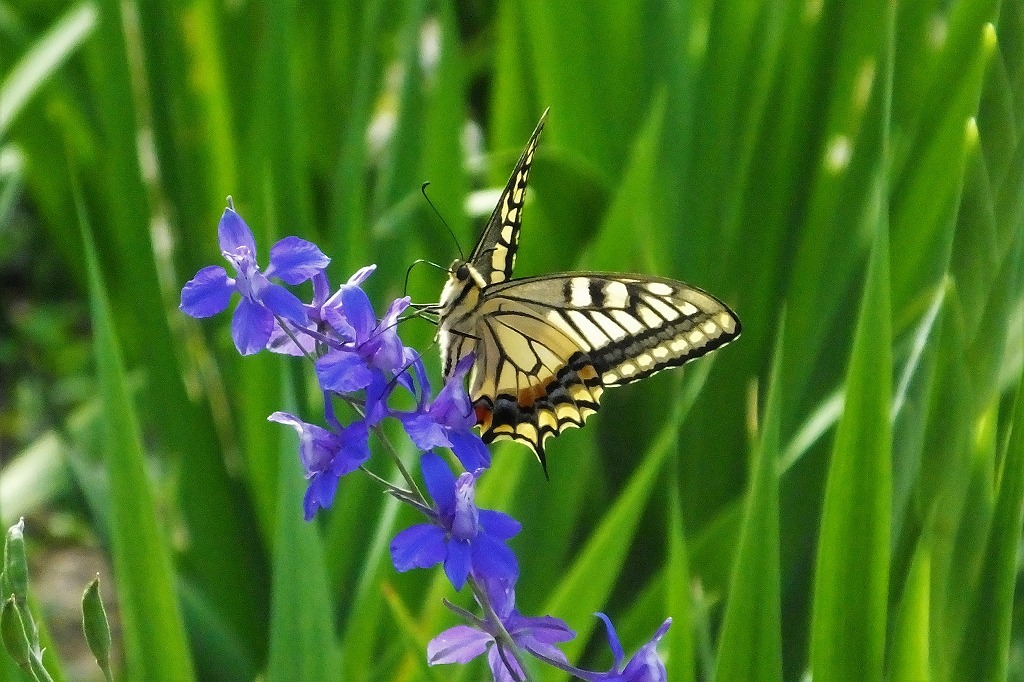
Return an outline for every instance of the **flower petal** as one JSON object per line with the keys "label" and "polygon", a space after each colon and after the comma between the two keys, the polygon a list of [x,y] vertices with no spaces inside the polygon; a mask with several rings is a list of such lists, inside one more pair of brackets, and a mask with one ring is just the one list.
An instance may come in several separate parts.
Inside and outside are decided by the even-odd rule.
{"label": "flower petal", "polygon": [[478,580],[483,586],[491,606],[498,617],[504,622],[513,612],[515,605],[515,581],[513,580],[483,576],[479,576]]}
{"label": "flower petal", "polygon": [[252,232],[242,218],[231,208],[226,208],[220,220],[218,228],[219,245],[223,252],[236,253],[240,247],[248,248],[248,254],[255,259],[256,247]]}
{"label": "flower petal", "polygon": [[260,291],[259,300],[270,310],[275,314],[288,320],[301,327],[307,324],[308,320],[305,306],[300,299],[281,285],[270,284]]}
{"label": "flower petal", "polygon": [[317,472],[310,479],[303,501],[304,517],[306,521],[310,521],[314,516],[318,508],[329,508],[333,502],[339,482],[339,478],[329,473]]}
{"label": "flower petal", "polygon": [[355,286],[359,286],[363,282],[376,270],[376,264],[371,264],[358,270],[348,279],[347,284]]}
{"label": "flower petal", "polygon": [[388,307],[384,315],[381,319],[380,324],[381,328],[393,328],[402,312],[406,310],[410,304],[410,297],[406,296],[394,300]]}
{"label": "flower petal", "polygon": [[464,377],[473,360],[473,354],[468,354],[459,361],[453,374],[447,380],[435,399],[430,409],[433,416],[440,423],[452,428],[468,428],[476,425],[476,415],[465,387]]}
{"label": "flower petal", "polygon": [[372,341],[366,346],[375,348],[372,352],[372,364],[379,368],[396,374],[404,370],[405,347],[394,328],[378,328]]}
{"label": "flower petal", "polygon": [[384,419],[389,413],[387,402],[390,395],[394,388],[394,384],[387,379],[383,372],[371,370],[373,378],[366,388],[365,411],[365,420],[370,426],[374,426]]}
{"label": "flower petal", "polygon": [[448,438],[446,430],[432,419],[429,414],[413,413],[398,416],[410,438],[420,451],[428,451],[435,447],[450,447],[451,443]]}
{"label": "flower petal", "polygon": [[648,642],[636,652],[622,672],[622,677],[625,682],[667,682],[667,671],[657,652],[657,644],[667,631],[671,623],[671,618],[668,618]]}
{"label": "flower petal", "polygon": [[416,568],[429,568],[443,561],[446,553],[443,530],[432,524],[418,524],[404,530],[397,534],[390,544],[390,549],[394,566],[397,571],[403,572]]}
{"label": "flower petal", "polygon": [[[548,645],[572,640],[576,633],[568,627],[564,621],[553,616],[533,617],[522,616],[516,612],[505,623],[506,628],[517,642],[525,648],[528,642],[532,648],[540,644]],[[560,653],[560,650],[554,649]]]}
{"label": "flower petal", "polygon": [[339,290],[342,312],[349,324],[355,329],[357,343],[364,343],[369,339],[377,323],[372,305],[366,293],[357,286],[343,285]]}
{"label": "flower petal", "polygon": [[494,682],[517,682],[526,678],[525,674],[516,658],[510,652],[501,650],[496,642],[488,652],[488,662],[493,676]]}
{"label": "flower petal", "polygon": [[232,320],[232,337],[237,350],[241,355],[249,355],[257,353],[265,348],[270,338],[274,324],[273,314],[269,310],[243,297],[234,313]]}
{"label": "flower petal", "polygon": [[519,573],[518,561],[513,551],[502,542],[482,532],[472,541],[472,568],[474,576],[504,579],[515,581],[518,577]]}
{"label": "flower petal", "polygon": [[[301,345],[296,345],[295,341],[276,321],[267,347],[272,352],[285,355],[300,356],[311,354],[315,351],[317,341],[314,337],[299,330],[292,332]],[[304,329],[314,329],[314,325],[304,325]]]}
{"label": "flower petal", "polygon": [[421,469],[426,487],[433,501],[443,515],[449,517],[454,514],[455,506],[455,478],[446,462],[438,454],[427,452],[421,456]]}
{"label": "flower petal", "polygon": [[337,337],[347,342],[356,342],[356,331],[346,317],[341,301],[341,289],[327,299],[320,307],[320,317],[334,332]]}
{"label": "flower petal", "polygon": [[[299,455],[308,477],[318,472],[325,472],[332,468],[332,463],[341,448],[342,443],[337,435],[317,425],[305,422],[290,413],[282,412],[275,412],[269,416],[267,420],[291,426],[295,429],[299,436]],[[342,473],[334,472],[337,478]]]}
{"label": "flower petal", "polygon": [[491,461],[490,452],[480,437],[475,432],[467,430],[453,430],[448,430],[447,437],[450,442],[452,451],[466,470],[470,472],[476,472],[480,470],[489,468]]}
{"label": "flower petal", "polygon": [[373,377],[372,373],[358,354],[348,349],[333,349],[324,356],[318,359],[315,364],[317,376],[322,389],[346,393],[357,391],[369,385]]}
{"label": "flower petal", "polygon": [[499,540],[507,540],[519,533],[522,527],[521,523],[507,514],[494,510],[480,509],[478,513],[479,522],[481,526],[487,534]]}
{"label": "flower petal", "polygon": [[457,625],[442,632],[428,643],[427,648],[428,665],[452,663],[467,663],[481,654],[486,650],[488,644],[493,641],[493,637],[487,633],[465,625]]}
{"label": "flower petal", "polygon": [[479,527],[478,516],[478,510],[475,504],[475,478],[473,474],[465,472],[458,477],[455,484],[455,512],[449,529],[452,537],[459,540],[467,540],[471,541],[477,536]]}
{"label": "flower petal", "polygon": [[270,257],[270,266],[266,272],[268,276],[276,276],[291,285],[296,285],[312,278],[318,273],[323,271],[331,261],[314,243],[294,236],[290,236],[280,240],[271,248]]}
{"label": "flower petal", "polygon": [[204,318],[220,313],[227,308],[234,288],[228,281],[226,270],[218,266],[209,266],[198,271],[194,278],[184,285],[181,295],[180,309],[193,318]]}
{"label": "flower petal", "polygon": [[596,616],[600,618],[605,624],[609,641],[609,645],[612,651],[614,663],[613,670],[619,670],[624,658],[624,653],[622,646],[615,629],[610,619],[604,613],[598,612]]}
{"label": "flower petal", "polygon": [[[404,371],[396,376],[396,381],[410,392],[416,398],[418,411],[422,411],[430,394],[431,389],[421,355],[412,348],[404,348],[403,366],[412,368],[412,372]],[[415,375],[415,382],[412,380]]]}
{"label": "flower petal", "polygon": [[340,477],[353,471],[369,459],[371,453],[369,445],[369,427],[365,421],[358,421],[344,428],[337,437],[340,447],[332,463],[332,472]]}
{"label": "flower petal", "polygon": [[464,586],[470,572],[471,564],[472,547],[469,542],[451,539],[447,543],[447,555],[444,562],[444,570],[454,588],[458,591]]}

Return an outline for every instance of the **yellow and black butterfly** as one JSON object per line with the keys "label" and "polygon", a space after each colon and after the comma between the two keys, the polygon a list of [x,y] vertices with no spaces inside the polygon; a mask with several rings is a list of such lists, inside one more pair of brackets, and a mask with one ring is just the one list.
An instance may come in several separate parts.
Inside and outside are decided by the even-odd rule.
{"label": "yellow and black butterfly", "polygon": [[546,471],[545,440],[570,427],[578,427],[597,410],[604,388],[628,384],[701,356],[735,339],[742,329],[738,318],[724,303],[701,290],[671,279],[642,275],[582,272],[512,279],[528,176],[547,113],[545,110],[469,258],[453,262],[438,305],[430,307],[438,316],[438,339],[446,382],[451,378],[460,359],[475,352],[469,389],[484,442],[511,438],[530,446]]}

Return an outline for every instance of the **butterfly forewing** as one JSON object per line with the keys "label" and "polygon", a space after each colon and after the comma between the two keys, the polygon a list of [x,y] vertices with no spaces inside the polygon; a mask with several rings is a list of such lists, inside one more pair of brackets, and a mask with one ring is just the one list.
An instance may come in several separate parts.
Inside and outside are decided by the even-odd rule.
{"label": "butterfly forewing", "polygon": [[511,278],[515,262],[527,183],[535,152],[547,114],[546,110],[537,125],[494,209],[482,234],[468,260],[487,284],[497,284]]}
{"label": "butterfly forewing", "polygon": [[512,301],[532,309],[535,317],[543,319],[552,330],[548,337],[568,338],[581,351],[586,353],[605,386],[623,385],[644,378],[664,369],[681,365],[727,343],[740,334],[740,322],[728,307],[704,291],[673,280],[646,276],[597,273],[572,273],[515,280],[486,290],[488,303],[501,308]]}
{"label": "butterfly forewing", "polygon": [[459,358],[475,353],[469,390],[483,440],[515,439],[531,447],[546,470],[544,441],[569,427],[579,427],[598,409],[604,387],[624,385],[700,357],[739,336],[740,321],[728,307],[708,293],[674,280],[640,275],[597,273],[568,273],[511,280],[521,221],[527,178],[544,120],[543,115],[469,260],[453,267],[439,303],[439,341],[446,378],[450,378]]}

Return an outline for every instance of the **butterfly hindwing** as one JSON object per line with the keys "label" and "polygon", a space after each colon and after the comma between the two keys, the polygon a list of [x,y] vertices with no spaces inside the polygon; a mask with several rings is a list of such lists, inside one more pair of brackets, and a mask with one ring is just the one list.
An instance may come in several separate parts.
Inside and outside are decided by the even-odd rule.
{"label": "butterfly hindwing", "polygon": [[546,110],[537,125],[494,209],[482,234],[468,260],[487,284],[496,284],[510,279],[514,267],[522,218],[522,211],[528,178],[535,152],[547,115]]}

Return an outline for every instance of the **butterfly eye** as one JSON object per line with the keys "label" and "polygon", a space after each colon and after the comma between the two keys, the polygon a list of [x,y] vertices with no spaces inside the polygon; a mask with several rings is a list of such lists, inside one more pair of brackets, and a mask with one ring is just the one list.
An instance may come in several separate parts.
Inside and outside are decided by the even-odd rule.
{"label": "butterfly eye", "polygon": [[469,268],[467,264],[463,263],[456,270],[455,274],[457,279],[461,281],[466,281],[469,277]]}

